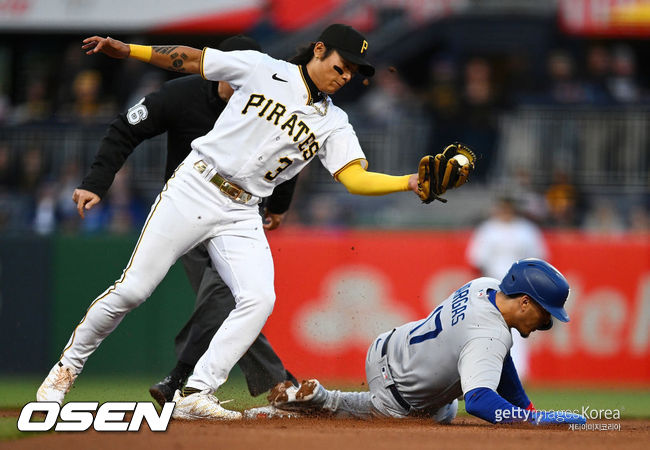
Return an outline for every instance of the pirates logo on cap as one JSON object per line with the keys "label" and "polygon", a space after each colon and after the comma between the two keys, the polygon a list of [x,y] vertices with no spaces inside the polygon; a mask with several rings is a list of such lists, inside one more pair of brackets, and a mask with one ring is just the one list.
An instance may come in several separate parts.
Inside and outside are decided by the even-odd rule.
{"label": "pirates logo on cap", "polygon": [[341,57],[345,60],[358,66],[358,70],[361,75],[368,77],[374,76],[375,71],[374,67],[367,61],[366,57],[369,44],[363,35],[350,26],[342,24],[332,24],[323,31],[318,39],[321,42],[327,47],[337,50]]}

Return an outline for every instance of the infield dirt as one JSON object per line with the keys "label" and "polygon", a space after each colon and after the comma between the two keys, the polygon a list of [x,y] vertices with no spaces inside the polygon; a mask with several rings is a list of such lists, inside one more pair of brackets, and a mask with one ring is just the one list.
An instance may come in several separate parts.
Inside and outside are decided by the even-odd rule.
{"label": "infield dirt", "polygon": [[[464,448],[529,450],[533,449],[566,448],[574,449],[587,448],[591,450],[608,449],[647,449],[650,441],[650,420],[602,421],[598,424],[620,424],[620,430],[569,430],[568,426],[536,427],[529,425],[491,425],[475,418],[455,418],[453,425],[441,426],[426,420],[376,420],[372,421],[317,419],[278,419],[231,422],[194,422],[172,421],[167,432],[152,433],[145,427],[138,433],[89,432],[77,433],[52,433],[16,440],[0,442],[0,449],[86,449],[186,449],[268,450],[279,449],[349,450],[372,449],[449,449]],[[0,415],[17,417],[17,413],[5,411]]]}

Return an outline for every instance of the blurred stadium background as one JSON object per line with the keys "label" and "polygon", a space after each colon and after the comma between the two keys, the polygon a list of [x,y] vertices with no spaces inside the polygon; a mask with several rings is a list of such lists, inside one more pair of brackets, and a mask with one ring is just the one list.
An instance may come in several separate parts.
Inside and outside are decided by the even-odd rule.
{"label": "blurred stadium background", "polygon": [[[423,206],[411,194],[368,199],[348,194],[317,162],[303,171],[285,224],[269,236],[275,259],[278,301],[265,331],[288,367],[298,375],[359,382],[363,379],[363,358],[368,344],[378,332],[425,315],[460,283],[478,273],[465,254],[471,234],[504,196],[515,202],[519,214],[542,229],[549,260],[570,278],[572,323],[531,339],[529,383],[547,384],[650,387],[650,67],[642,63],[650,58],[650,2],[641,0],[326,0],[311,2],[294,0],[141,0],[1,0],[0,9],[0,375],[45,375],[92,299],[120,276],[164,173],[165,136],[142,144],[119,174],[107,198],[81,222],[69,197],[84,175],[110,119],[175,75],[136,62],[85,56],[80,48],[83,37],[107,34],[127,42],[213,46],[233,34],[244,33],[258,39],[267,54],[288,59],[298,45],[315,39],[327,23],[346,22],[364,31],[370,43],[370,58],[380,70],[367,88],[357,79],[333,98],[349,114],[373,170],[394,174],[413,173],[419,159],[458,139],[482,154],[474,178],[462,189],[448,194],[449,203]],[[86,368],[89,373],[162,375],[173,366],[173,337],[193,310],[193,296],[180,267],[174,267],[150,300],[133,312],[90,360]]]}

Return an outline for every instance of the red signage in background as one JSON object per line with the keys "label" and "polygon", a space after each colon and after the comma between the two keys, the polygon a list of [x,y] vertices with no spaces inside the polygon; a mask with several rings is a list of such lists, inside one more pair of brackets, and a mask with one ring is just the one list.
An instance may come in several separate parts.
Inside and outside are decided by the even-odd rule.
{"label": "red signage in background", "polygon": [[549,236],[550,249],[554,264],[567,276],[572,291],[566,307],[571,319],[570,324],[557,324],[550,333],[538,333],[533,342],[533,352],[531,362],[531,380],[547,382],[564,381],[579,383],[589,382],[626,383],[650,385],[650,236],[593,236],[576,234]]}
{"label": "red signage in background", "polygon": [[564,31],[570,34],[619,37],[624,36],[632,36],[645,37],[650,36],[650,0],[560,0],[558,12],[560,24]]}
{"label": "red signage in background", "polygon": [[[469,235],[465,232],[339,232],[308,229],[278,231],[269,235],[276,271],[276,306],[264,330],[290,371],[298,376],[361,382],[365,379],[364,362],[368,346],[378,334],[395,326],[424,317],[454,290],[475,276],[465,262],[465,248]],[[552,263],[568,277],[572,290],[567,306],[572,321],[568,324],[557,324],[550,332],[539,332],[531,342],[531,368],[529,378],[531,382],[593,382],[650,384],[650,239],[626,238],[589,238],[579,234],[552,234],[547,236]]]}
{"label": "red signage in background", "polygon": [[309,1],[301,0],[194,0],[182,2],[175,0],[155,0],[155,8],[150,7],[151,2],[129,2],[116,9],[114,0],[97,0],[71,3],[83,3],[83,8],[70,8],[71,0],[0,0],[0,27],[3,31],[12,30],[20,32],[31,30],[42,32],[49,30],[94,30],[131,31],[139,33],[206,33],[211,34],[250,33],[254,27],[271,28],[284,33],[290,33],[312,27],[320,30],[330,23],[339,22],[346,23],[366,32],[372,30],[380,20],[379,15],[388,11],[397,15],[405,14],[413,24],[425,23],[466,10],[471,6],[469,0],[376,0],[370,1],[330,0]]}
{"label": "red signage in background", "polygon": [[268,19],[275,27],[284,32],[294,32],[324,21],[325,17],[329,19],[324,22],[323,29],[328,23],[339,22],[353,26],[362,31],[366,31],[374,26],[375,18],[372,7],[364,2],[355,3],[344,0],[320,0],[316,2],[312,2],[306,8],[304,0],[273,0],[268,3]]}
{"label": "red signage in background", "polygon": [[250,29],[263,18],[263,14],[261,10],[252,6],[251,8],[242,8],[230,11],[220,11],[179,19],[158,25],[150,31],[161,34],[170,33],[207,33],[211,34],[222,33],[240,33],[244,30]]}
{"label": "red signage in background", "polygon": [[268,4],[269,19],[277,29],[287,32],[297,31],[320,22],[324,27],[326,23],[338,22],[345,23],[365,32],[374,28],[378,20],[377,15],[379,11],[393,10],[395,14],[404,13],[414,25],[437,20],[468,9],[470,3],[466,0],[375,0],[371,2],[358,2],[346,0],[322,0],[310,3],[309,7],[305,9],[303,0],[271,0]]}

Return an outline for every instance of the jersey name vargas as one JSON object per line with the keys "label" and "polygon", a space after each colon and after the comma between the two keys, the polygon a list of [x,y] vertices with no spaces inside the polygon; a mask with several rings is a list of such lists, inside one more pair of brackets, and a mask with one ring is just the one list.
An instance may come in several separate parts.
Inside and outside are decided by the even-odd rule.
{"label": "jersey name vargas", "polygon": [[[242,115],[246,115],[250,108],[253,112],[258,110],[257,116],[280,127],[284,131],[292,138],[294,142],[299,142],[297,147],[304,160],[308,161],[312,156],[318,152],[320,145],[310,127],[301,120],[298,120],[297,114],[292,114],[285,120],[283,117],[287,111],[286,106],[269,98],[267,99],[263,94],[251,94],[245,106],[241,112]],[[280,159],[282,170],[286,169],[293,161],[291,158],[284,157]],[[267,172],[264,178],[271,182],[278,174],[277,169],[275,173]]]}

